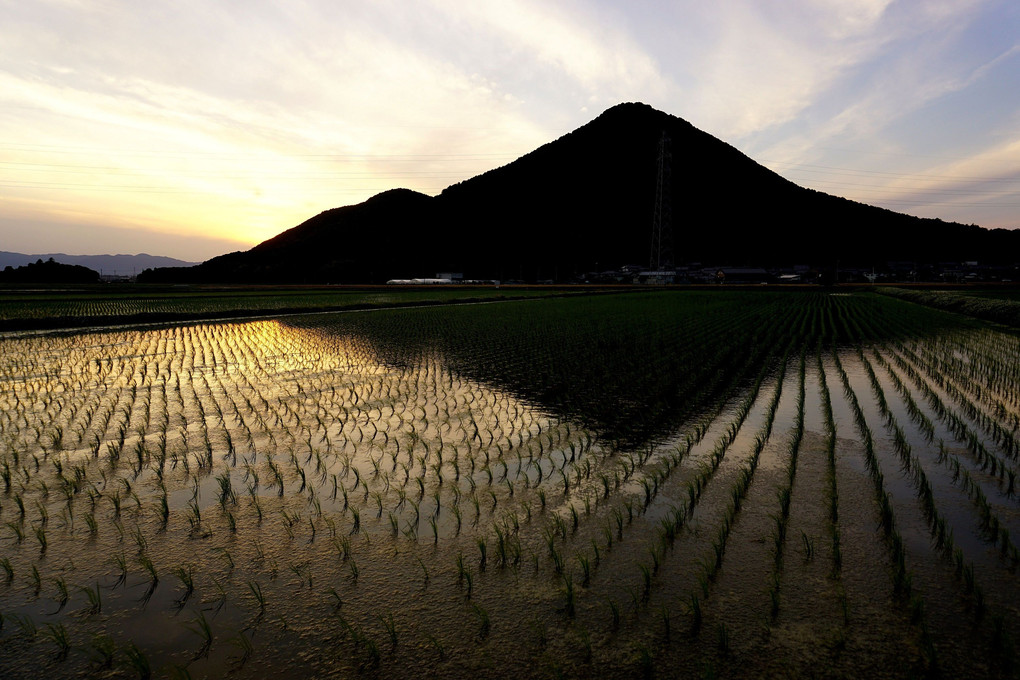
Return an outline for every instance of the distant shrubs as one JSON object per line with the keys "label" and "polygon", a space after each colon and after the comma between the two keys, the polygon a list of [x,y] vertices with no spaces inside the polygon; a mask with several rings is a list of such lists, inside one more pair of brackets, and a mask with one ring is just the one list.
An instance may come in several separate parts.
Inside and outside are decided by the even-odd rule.
{"label": "distant shrubs", "polygon": [[875,290],[882,294],[939,309],[954,312],[980,319],[1020,328],[1020,301],[979,297],[975,295],[953,291],[919,290],[888,287],[880,287]]}
{"label": "distant shrubs", "polygon": [[15,268],[10,266],[5,267],[0,273],[0,283],[16,284],[21,283],[97,283],[101,280],[99,273],[82,265],[69,265],[56,262],[52,257],[45,262],[40,259],[35,262]]}

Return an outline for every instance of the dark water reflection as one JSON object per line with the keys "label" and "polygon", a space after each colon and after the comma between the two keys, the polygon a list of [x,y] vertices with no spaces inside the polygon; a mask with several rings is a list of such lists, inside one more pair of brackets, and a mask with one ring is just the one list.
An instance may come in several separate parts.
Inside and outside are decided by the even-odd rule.
{"label": "dark water reflection", "polygon": [[678,425],[707,411],[713,404],[750,385],[761,372],[775,365],[784,352],[852,342],[864,334],[880,339],[915,337],[966,324],[960,319],[875,295],[831,295],[827,293],[712,291],[631,294],[573,299],[556,299],[304,318],[285,322],[331,334],[355,333],[374,347],[383,362],[398,366],[416,366],[425,355],[437,356],[453,373],[512,393],[556,415],[582,423],[607,441],[637,447],[670,434]]}

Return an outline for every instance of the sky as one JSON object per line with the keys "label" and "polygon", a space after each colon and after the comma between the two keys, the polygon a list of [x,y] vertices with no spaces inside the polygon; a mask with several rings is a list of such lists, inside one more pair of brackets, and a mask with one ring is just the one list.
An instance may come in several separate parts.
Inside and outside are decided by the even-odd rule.
{"label": "sky", "polygon": [[195,261],[250,247],[329,208],[358,203],[385,189],[404,187],[435,195],[447,186],[506,163],[588,122],[614,104],[637,100],[687,120],[800,185],[910,214],[1003,228],[1020,228],[1020,4],[1014,0],[771,0],[682,1],[462,0],[0,0],[0,250],[33,253],[151,253]]}

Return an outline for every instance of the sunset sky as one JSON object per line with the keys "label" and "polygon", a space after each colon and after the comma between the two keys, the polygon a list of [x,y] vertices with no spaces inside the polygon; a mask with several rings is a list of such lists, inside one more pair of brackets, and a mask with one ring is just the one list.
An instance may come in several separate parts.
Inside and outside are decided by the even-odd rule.
{"label": "sunset sky", "polygon": [[81,254],[150,252],[194,261],[249,247],[328,208],[355,203],[388,188],[405,187],[429,193],[507,162],[589,121],[614,103],[638,100],[683,118],[800,185],[912,214],[995,227],[1020,227],[1020,4],[1015,0],[729,0],[720,3],[643,1],[317,0],[282,2],[259,0],[0,0],[0,250]]}

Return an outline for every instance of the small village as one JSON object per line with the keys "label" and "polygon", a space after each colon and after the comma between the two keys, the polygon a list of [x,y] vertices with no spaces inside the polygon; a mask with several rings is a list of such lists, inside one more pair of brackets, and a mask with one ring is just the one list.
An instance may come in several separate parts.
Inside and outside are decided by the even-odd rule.
{"label": "small village", "polygon": [[462,272],[440,272],[430,278],[401,278],[387,280],[388,285],[520,285],[532,283],[543,285],[581,284],[712,285],[857,284],[924,283],[958,284],[975,283],[1010,283],[1020,280],[1020,262],[1009,265],[994,265],[971,261],[928,264],[905,261],[890,261],[876,267],[822,267],[803,264],[784,267],[770,267],[711,265],[697,262],[669,268],[651,269],[644,265],[631,264],[599,272],[588,272],[568,280],[553,278],[528,281],[521,279],[498,280],[465,278]]}

